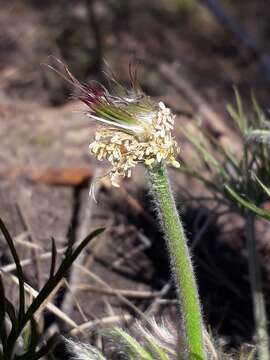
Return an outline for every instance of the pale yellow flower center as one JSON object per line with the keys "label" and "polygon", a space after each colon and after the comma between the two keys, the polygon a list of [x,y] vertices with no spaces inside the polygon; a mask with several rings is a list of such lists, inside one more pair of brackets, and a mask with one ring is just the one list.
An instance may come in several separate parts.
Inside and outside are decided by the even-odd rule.
{"label": "pale yellow flower center", "polygon": [[99,160],[105,160],[109,161],[112,167],[109,173],[111,180],[113,186],[119,187],[120,179],[131,176],[131,170],[139,163],[143,163],[148,166],[153,166],[162,161],[179,168],[180,164],[175,160],[175,153],[179,153],[179,148],[171,133],[173,129],[175,116],[171,112],[169,108],[166,108],[164,104],[160,101],[158,110],[154,116],[151,112],[151,123],[146,123],[142,124],[145,129],[144,133],[129,133],[117,128],[103,128],[97,131],[95,137],[95,141],[90,144],[90,152]]}

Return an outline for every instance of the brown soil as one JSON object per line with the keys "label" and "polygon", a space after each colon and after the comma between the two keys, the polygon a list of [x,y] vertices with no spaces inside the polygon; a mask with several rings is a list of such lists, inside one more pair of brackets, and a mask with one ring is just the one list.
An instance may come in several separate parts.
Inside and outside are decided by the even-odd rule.
{"label": "brown soil", "polygon": [[[102,78],[98,49],[125,83],[128,78],[128,62],[132,53],[143,59],[140,76],[144,90],[173,107],[177,115],[176,134],[184,160],[192,159],[192,153],[181,132],[182,126],[189,124],[196,111],[207,114],[181,91],[170,78],[162,75],[161,64],[169,64],[180,80],[184,78],[192,87],[193,91],[204,99],[211,112],[205,119],[206,126],[217,133],[221,141],[237,148],[237,135],[225,112],[225,103],[233,98],[231,84],[237,84],[242,92],[244,100],[248,100],[250,88],[254,88],[263,105],[270,89],[257,57],[244,45],[213,19],[209,12],[201,6],[196,7],[194,15],[175,15],[163,1],[133,1],[125,7],[110,11],[111,4],[100,0],[95,7],[98,25],[90,24],[84,2],[80,0],[76,6],[71,0],[68,6],[63,8],[63,1],[51,1],[38,5],[34,2],[14,0],[2,5],[0,12],[0,144],[0,214],[14,237],[18,240],[17,246],[21,259],[32,258],[33,262],[25,268],[28,282],[37,290],[48,276],[48,260],[33,260],[41,254],[50,250],[50,238],[54,236],[58,249],[62,248],[70,238],[79,241],[81,231],[89,231],[104,225],[107,231],[85,252],[84,266],[91,272],[108,284],[112,293],[90,276],[79,274],[75,301],[65,311],[77,324],[110,316],[128,314],[139,316],[139,312],[174,319],[177,310],[164,243],[148,190],[147,180],[142,168],[137,169],[131,179],[124,182],[120,190],[113,189],[105,179],[96,188],[97,204],[88,196],[89,182],[96,176],[106,172],[106,165],[96,161],[88,155],[88,145],[96,129],[83,114],[84,106],[76,101],[67,101],[70,90],[56,75],[40,65],[52,53],[66,61],[77,76],[84,80]],[[205,194],[205,189],[193,179],[172,171],[171,176],[191,246],[195,242],[193,255],[206,321],[227,347],[238,347],[244,342],[252,342],[253,327],[252,310],[248,278],[247,263],[241,219],[231,214],[224,225],[218,223],[213,209],[184,201],[185,189],[199,195]],[[269,24],[262,21],[261,31],[255,29],[255,11],[245,11],[244,22],[251,25],[250,30],[261,49],[265,49]],[[266,301],[268,305],[270,292],[269,281],[269,245],[265,234],[268,226],[264,223],[260,243],[264,261]],[[46,311],[45,328],[55,322],[62,333],[70,333],[71,326]],[[1,266],[11,261],[5,242],[1,237],[0,248]],[[53,301],[62,308],[68,293],[64,285]],[[94,339],[94,330],[100,326],[93,326],[79,335],[85,339]],[[237,19],[248,6],[241,0],[234,10]],[[123,296],[130,301],[129,305],[111,289],[123,290]],[[101,32],[102,50],[96,46],[97,33]],[[84,217],[90,207],[90,220],[85,224]],[[11,289],[11,297],[16,298],[17,290],[14,285]],[[256,12],[261,11],[263,1],[257,1]],[[35,244],[36,250],[31,249],[25,242]],[[201,237],[195,237],[204,228]]]}

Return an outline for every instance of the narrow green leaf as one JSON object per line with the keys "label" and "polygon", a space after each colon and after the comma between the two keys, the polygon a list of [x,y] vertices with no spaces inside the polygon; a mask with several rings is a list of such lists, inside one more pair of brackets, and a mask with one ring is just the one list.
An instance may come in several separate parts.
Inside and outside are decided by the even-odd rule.
{"label": "narrow green leaf", "polygon": [[26,351],[24,354],[20,355],[16,355],[13,360],[32,360],[39,341],[39,336],[40,338],[38,331],[36,322],[33,317],[30,321],[30,326],[29,328],[30,330],[27,335],[28,339],[24,337]]}
{"label": "narrow green leaf", "polygon": [[228,113],[235,122],[239,129],[240,129],[241,125],[239,120],[239,116],[237,112],[233,107],[231,104],[227,104],[226,107],[226,109]]}
{"label": "narrow green leaf", "polygon": [[194,139],[194,137],[188,131],[182,130],[182,131],[187,138],[195,147],[200,156],[201,156],[209,167],[213,169],[218,173],[222,175],[226,180],[228,176],[228,175],[224,168],[218,159],[215,158],[206,148],[202,143]]}
{"label": "narrow green leaf", "polygon": [[139,344],[137,340],[126,332],[119,328],[115,328],[113,332],[113,335],[123,340],[124,342],[136,356],[138,356],[139,359],[144,360],[154,360],[154,359],[150,353],[144,349],[144,347]]}
{"label": "narrow green leaf", "polygon": [[104,228],[102,228],[94,231],[85,238],[78,246],[78,247],[67,256],[65,256],[59,268],[53,277],[49,279],[40,291],[37,297],[33,301],[26,313],[22,321],[22,325],[25,325],[28,320],[33,316],[36,311],[40,306],[47,298],[59,283],[65,275],[69,268],[79,255],[83,248],[87,246],[90,241],[104,231]]}
{"label": "narrow green leaf", "polygon": [[38,327],[36,322],[33,316],[30,321],[31,327],[31,334],[29,346],[27,350],[28,353],[31,354],[35,353],[35,351],[39,341],[39,337]]}
{"label": "narrow green leaf", "polygon": [[270,220],[270,212],[268,212],[258,207],[249,201],[244,199],[240,196],[233,190],[229,187],[230,186],[225,185],[225,188],[229,193],[236,201],[237,203],[241,205],[245,208],[251,211],[257,215],[268,220]]}
{"label": "narrow green leaf", "polygon": [[[153,353],[158,357],[157,360],[170,360],[169,356],[166,353],[153,339],[147,338],[147,342],[149,343],[152,354]],[[155,358],[156,360],[156,357]]]}
{"label": "narrow green leaf", "polygon": [[91,233],[82,241],[81,242],[73,252],[70,259],[70,264],[67,264],[68,267],[74,262],[81,252],[88,244],[91,240],[101,234],[105,229],[106,228],[100,228],[95,230]]}
{"label": "narrow green leaf", "polygon": [[252,176],[258,183],[267,195],[270,197],[270,188],[264,185],[262,182],[254,172],[252,172]]}
{"label": "narrow green leaf", "polygon": [[243,108],[242,101],[238,90],[235,86],[234,88],[235,98],[236,102],[238,118],[239,123],[239,127],[243,134],[244,133],[245,133],[247,129],[247,121]]}
{"label": "narrow green leaf", "polygon": [[256,123],[257,126],[260,127],[264,126],[264,125],[267,121],[266,117],[259,104],[256,97],[254,92],[252,90],[251,95],[251,99],[254,111],[255,111],[256,117],[255,119]]}
{"label": "narrow green leaf", "polygon": [[57,251],[55,241],[53,237],[51,240],[51,258],[50,273],[49,278],[52,278],[54,274],[55,270],[56,261],[57,255]]}
{"label": "narrow green leaf", "polygon": [[72,253],[72,247],[70,256],[65,256],[58,270],[54,276],[47,281],[24,315],[20,321],[17,329],[13,328],[9,337],[7,346],[9,354],[9,357],[18,337],[26,324],[34,315],[41,305],[48,297],[65,275],[72,263],[80,253],[80,252],[93,238],[101,233],[105,229],[101,228],[94,231],[86,237],[78,247]]}
{"label": "narrow green leaf", "polygon": [[59,337],[56,335],[52,335],[47,341],[45,345],[44,345],[33,355],[31,360],[37,360],[47,355],[56,345],[59,340]]}
{"label": "narrow green leaf", "polygon": [[24,284],[24,276],[23,272],[18,255],[11,236],[1,218],[0,219],[0,227],[3,234],[6,240],[10,250],[13,258],[16,265],[17,275],[19,283],[19,320],[21,320],[24,315],[25,311],[25,305]]}
{"label": "narrow green leaf", "polygon": [[199,130],[209,142],[213,147],[215,151],[218,151],[233,167],[238,174],[239,170],[239,164],[237,158],[232,153],[222,146],[219,140],[213,137],[213,136],[203,129],[202,128],[198,128]]}

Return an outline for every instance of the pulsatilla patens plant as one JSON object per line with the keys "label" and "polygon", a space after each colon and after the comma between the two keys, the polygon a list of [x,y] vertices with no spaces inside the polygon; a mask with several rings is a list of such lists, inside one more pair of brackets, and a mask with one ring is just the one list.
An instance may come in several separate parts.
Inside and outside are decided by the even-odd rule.
{"label": "pulsatilla patens plant", "polygon": [[179,359],[198,359],[203,360],[207,358],[203,336],[203,325],[197,287],[185,235],[181,221],[177,211],[166,169],[166,165],[180,166],[175,157],[180,150],[172,134],[174,122],[174,117],[170,110],[162,102],[156,103],[149,97],[145,95],[139,87],[136,78],[136,72],[130,68],[131,88],[127,89],[120,86],[112,76],[111,80],[118,92],[110,92],[103,86],[93,82],[88,85],[80,83],[61,62],[57,60],[57,68],[50,67],[71,83],[75,87],[74,96],[84,102],[88,106],[85,114],[100,125],[96,133],[94,141],[90,145],[90,153],[100,160],[109,162],[111,167],[108,173],[113,186],[120,186],[120,181],[125,177],[130,177],[132,169],[139,163],[144,164],[147,171],[150,185],[157,212],[167,241],[167,248],[171,262],[172,276],[178,291],[181,316],[179,320],[179,333],[182,332],[184,343]]}
{"label": "pulsatilla patens plant", "polygon": [[[89,235],[76,247],[68,246],[61,263],[56,271],[56,262],[57,252],[54,241],[52,241],[52,254],[51,259],[50,274],[48,279],[40,291],[34,298],[28,307],[26,305],[26,291],[29,287],[25,280],[25,276],[12,238],[2,220],[0,218],[0,229],[5,239],[13,259],[16,266],[16,274],[18,279],[19,295],[19,305],[18,309],[14,306],[6,296],[4,284],[2,280],[2,274],[5,274],[4,270],[0,268],[0,360],[36,360],[42,358],[51,351],[57,340],[55,335],[45,340],[39,329],[37,318],[40,309],[44,303],[46,304],[50,295],[57,287],[73,263],[87,244],[95,237],[103,231],[103,229],[98,229],[94,231]],[[8,276],[14,277],[13,274]]]}

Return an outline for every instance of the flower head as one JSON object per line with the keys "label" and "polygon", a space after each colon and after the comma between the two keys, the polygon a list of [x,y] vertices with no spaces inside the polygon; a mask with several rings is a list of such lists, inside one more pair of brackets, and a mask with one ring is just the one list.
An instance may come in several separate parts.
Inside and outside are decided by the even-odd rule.
{"label": "flower head", "polygon": [[81,84],[70,72],[67,67],[64,67],[65,73],[65,78],[72,82],[76,89],[75,96],[86,104],[89,107],[85,114],[102,126],[97,129],[94,140],[89,146],[91,154],[101,161],[106,160],[112,165],[109,174],[113,186],[119,187],[120,179],[126,177],[130,177],[132,169],[139,163],[143,163],[147,166],[154,166],[161,162],[165,162],[179,168],[179,164],[176,160],[175,155],[180,151],[171,133],[173,129],[175,117],[167,107],[161,101],[157,104],[152,101],[150,97],[146,96],[138,86],[136,78],[136,73],[130,68],[131,89],[126,89],[118,84],[114,78],[110,76],[112,82],[117,86],[117,93],[111,93],[103,86],[95,82],[88,84]]}
{"label": "flower head", "polygon": [[[139,117],[140,113],[133,113],[136,122],[126,129],[122,128],[122,124],[107,128],[105,127],[97,130],[94,141],[90,145],[90,152],[99,160],[108,160],[112,167],[110,171],[110,178],[114,186],[119,186],[119,179],[131,176],[131,170],[139,163],[143,163],[148,166],[153,166],[162,161],[164,161],[178,168],[179,164],[175,158],[175,153],[179,151],[177,145],[171,134],[173,127],[174,117],[161,101],[156,108],[150,109],[143,118]],[[100,122],[105,121],[101,117]],[[88,116],[92,117],[91,112]]]}

